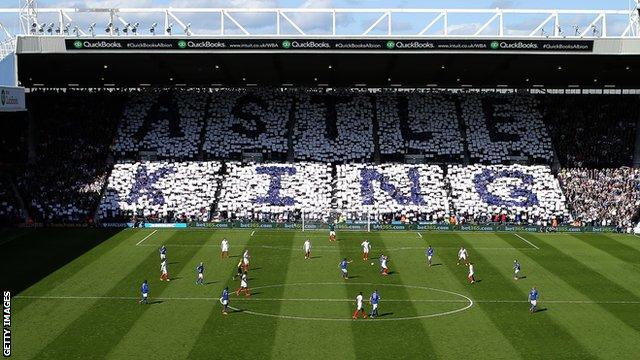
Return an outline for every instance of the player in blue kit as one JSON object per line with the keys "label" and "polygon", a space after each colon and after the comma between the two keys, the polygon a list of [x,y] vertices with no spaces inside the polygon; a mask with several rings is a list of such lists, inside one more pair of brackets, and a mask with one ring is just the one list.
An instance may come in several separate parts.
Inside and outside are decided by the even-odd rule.
{"label": "player in blue kit", "polygon": [[521,268],[521,266],[518,260],[514,260],[514,266],[513,264],[514,272],[514,280],[518,280],[519,279],[519,275]]}
{"label": "player in blue kit", "polygon": [[144,280],[141,286],[141,293],[142,299],[138,302],[141,303],[148,304],[148,297],[149,289],[147,281],[148,280]]}
{"label": "player in blue kit", "polygon": [[379,315],[378,314],[378,305],[380,300],[380,296],[377,290],[374,290],[370,297],[370,302],[372,306],[372,309],[370,314],[370,318],[374,318]]}
{"label": "player in blue kit", "polygon": [[428,266],[431,267],[432,265],[432,259],[434,255],[434,249],[433,249],[430,244],[426,250],[426,254]]}
{"label": "player in blue kit", "polygon": [[530,308],[530,313],[533,313],[537,311],[537,303],[539,295],[538,290],[534,287],[533,286],[529,294],[528,298],[531,305]]}
{"label": "player in blue kit", "polygon": [[197,275],[196,284],[203,285],[204,285],[204,267],[203,262],[200,262],[198,266],[196,268]]}
{"label": "player in blue kit", "polygon": [[348,269],[347,271],[348,264],[352,262],[353,261],[348,261],[347,258],[343,258],[343,259],[339,264],[339,265],[343,279],[348,279]]}
{"label": "player in blue kit", "polygon": [[222,313],[223,315],[227,315],[228,314],[229,296],[228,287],[225,287],[219,300],[223,307]]}

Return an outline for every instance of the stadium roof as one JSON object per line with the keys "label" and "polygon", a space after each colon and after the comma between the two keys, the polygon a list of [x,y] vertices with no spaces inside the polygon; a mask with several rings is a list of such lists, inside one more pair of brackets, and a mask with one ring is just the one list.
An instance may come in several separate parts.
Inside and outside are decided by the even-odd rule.
{"label": "stadium roof", "polygon": [[160,37],[77,38],[30,36],[18,38],[18,78],[22,86],[64,87],[69,86],[92,87],[113,86],[122,87],[183,85],[188,86],[306,86],[351,87],[356,86],[379,87],[530,87],[539,86],[564,88],[568,86],[636,88],[640,69],[640,39],[497,39],[354,38],[333,39],[315,38],[244,38]]}
{"label": "stadium roof", "polygon": [[[20,16],[23,34],[15,40],[18,68],[18,80],[22,86],[136,87],[141,85],[158,86],[226,86],[429,87],[566,87],[570,86],[636,88],[636,72],[640,70],[640,25],[637,11],[614,10],[448,9],[227,9],[209,8],[187,9],[161,8],[123,9],[0,9]],[[455,27],[456,16],[476,23],[473,28]],[[409,24],[409,30],[402,31],[402,24]]]}

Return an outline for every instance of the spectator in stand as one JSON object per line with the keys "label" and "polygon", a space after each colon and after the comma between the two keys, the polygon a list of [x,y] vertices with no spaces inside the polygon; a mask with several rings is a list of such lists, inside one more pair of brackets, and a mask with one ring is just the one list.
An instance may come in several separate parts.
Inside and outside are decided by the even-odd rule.
{"label": "spectator in stand", "polygon": [[635,226],[638,219],[638,210],[640,206],[640,169],[623,168],[614,169],[604,169],[600,170],[579,168],[563,169],[559,175],[560,181],[567,199],[568,205],[578,225],[607,226],[616,226],[624,229]]}
{"label": "spectator in stand", "polygon": [[110,168],[107,160],[124,100],[123,92],[114,91],[35,91],[29,94],[27,101],[31,112],[36,156],[35,161],[23,167],[17,175],[16,183],[29,210],[29,217],[36,222],[86,222],[91,218],[97,205]]}
{"label": "spectator in stand", "polygon": [[602,168],[610,168],[631,165],[636,133],[636,124],[640,115],[640,102],[637,95],[552,95],[539,96],[544,117],[553,139],[556,152],[562,166],[569,167]]}

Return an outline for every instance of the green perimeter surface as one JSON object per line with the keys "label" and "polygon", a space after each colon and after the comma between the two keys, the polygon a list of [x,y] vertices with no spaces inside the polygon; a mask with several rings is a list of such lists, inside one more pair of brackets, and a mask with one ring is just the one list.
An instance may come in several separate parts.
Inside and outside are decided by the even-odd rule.
{"label": "green perimeter surface", "polygon": [[[5,230],[0,235],[3,287],[17,290],[12,301],[13,359],[79,359],[100,358],[123,359],[238,359],[352,359],[388,358],[543,359],[637,359],[640,352],[640,237],[609,234],[454,233],[448,232],[338,232],[338,242],[329,243],[327,233],[279,230],[238,230],[150,229],[109,231],[95,229]],[[239,284],[232,279],[243,248],[251,252],[250,286],[254,292],[249,298],[232,294],[231,305],[237,310],[223,317],[218,299],[225,285],[233,291]],[[381,293],[380,318],[351,320],[355,296],[362,290],[366,299],[375,288]],[[467,267],[455,263],[460,245],[468,248],[479,282],[472,285],[466,280]],[[166,244],[171,282],[159,282],[159,246]],[[539,313],[528,313],[527,293],[533,285],[540,289]],[[382,251],[390,257],[391,276],[381,277],[377,257]],[[138,304],[141,280],[149,279],[151,305]],[[231,242],[231,259],[219,259],[219,243],[224,236]],[[195,285],[195,267],[201,260],[206,265],[205,286]],[[350,280],[341,279],[338,263],[343,256],[353,260],[349,267]],[[367,237],[373,244],[369,262],[361,260],[360,243]],[[434,267],[426,267],[425,247],[430,244],[436,249]],[[303,259],[302,244],[307,237],[313,241],[312,260]],[[523,279],[513,280],[513,259],[521,261]]]}

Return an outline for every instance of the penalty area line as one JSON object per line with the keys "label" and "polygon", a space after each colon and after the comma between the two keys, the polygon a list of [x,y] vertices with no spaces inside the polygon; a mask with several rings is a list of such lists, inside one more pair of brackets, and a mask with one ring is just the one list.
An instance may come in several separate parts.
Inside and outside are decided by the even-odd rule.
{"label": "penalty area line", "polygon": [[255,233],[255,230],[251,232],[250,237],[253,237]]}
{"label": "penalty area line", "polygon": [[421,238],[423,238],[422,234],[418,232],[417,235]]}
{"label": "penalty area line", "polygon": [[527,240],[523,237],[516,233],[517,234],[513,234],[522,240],[536,249],[539,250],[539,247],[538,247],[529,241]]}
{"label": "penalty area line", "polygon": [[144,241],[150,237],[158,231],[157,229],[155,230],[146,236],[141,240],[137,243],[136,242],[136,246],[138,246]]}

